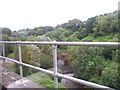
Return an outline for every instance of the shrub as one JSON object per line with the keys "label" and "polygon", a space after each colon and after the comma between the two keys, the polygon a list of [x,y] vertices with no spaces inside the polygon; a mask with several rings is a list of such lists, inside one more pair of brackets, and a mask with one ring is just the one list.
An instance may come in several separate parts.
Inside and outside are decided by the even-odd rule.
{"label": "shrub", "polygon": [[[45,73],[39,72],[37,73],[35,73],[27,77],[27,78],[36,83],[51,90],[54,90],[54,80],[53,80],[49,77],[50,76]],[[63,90],[67,90],[65,88],[65,86],[63,86],[63,85],[59,83],[58,85],[58,89],[59,88]]]}

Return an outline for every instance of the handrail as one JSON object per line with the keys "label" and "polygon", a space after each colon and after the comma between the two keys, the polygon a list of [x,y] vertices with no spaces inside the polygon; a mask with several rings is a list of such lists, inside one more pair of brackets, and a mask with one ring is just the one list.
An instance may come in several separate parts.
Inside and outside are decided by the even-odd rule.
{"label": "handrail", "polygon": [[[48,41],[43,42],[33,41],[35,42],[25,41],[0,41],[0,44],[3,44],[3,51],[4,55],[3,53],[4,56],[0,56],[0,59],[1,57],[4,61],[7,60],[14,62],[20,65],[20,74],[22,77],[22,66],[26,66],[34,69],[39,70],[46,73],[50,74],[54,76],[55,86],[56,90],[58,87],[58,77],[60,77],[71,80],[72,81],[77,82],[84,85],[95,88],[102,88],[112,90],[114,89],[106,86],[101,85],[91,82],[80,79],[78,79],[74,77],[69,76],[61,74],[57,72],[57,45],[65,45],[80,46],[94,46],[101,47],[99,46],[106,47],[118,47],[120,46],[120,42],[55,42],[57,41],[47,42]],[[52,45],[53,51],[54,68],[54,72],[52,71],[41,68],[28,64],[22,62],[21,57],[21,45],[24,44],[33,44],[48,45]],[[16,60],[5,57],[5,49],[4,44],[16,44],[18,45],[19,57],[19,61],[16,61]]]}
{"label": "handrail", "polygon": [[119,46],[120,46],[120,42],[62,42],[50,41],[46,42],[48,41],[43,42],[39,41],[32,41],[34,42],[28,41],[0,41],[1,44],[35,44],[48,45],[54,45],[52,44],[59,45],[66,45],[79,46],[116,46],[114,47]]}

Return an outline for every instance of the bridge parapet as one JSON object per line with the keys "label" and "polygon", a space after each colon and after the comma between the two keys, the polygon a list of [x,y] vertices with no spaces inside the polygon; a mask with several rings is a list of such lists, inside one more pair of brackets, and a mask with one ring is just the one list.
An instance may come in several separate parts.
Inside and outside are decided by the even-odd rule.
{"label": "bridge parapet", "polygon": [[13,89],[18,88],[45,88],[41,86],[25,78],[20,78],[22,77],[18,74],[14,72],[8,70],[7,68],[3,67],[2,68],[2,83],[1,83],[4,87],[8,89],[8,90],[12,88],[12,89],[15,88]]}

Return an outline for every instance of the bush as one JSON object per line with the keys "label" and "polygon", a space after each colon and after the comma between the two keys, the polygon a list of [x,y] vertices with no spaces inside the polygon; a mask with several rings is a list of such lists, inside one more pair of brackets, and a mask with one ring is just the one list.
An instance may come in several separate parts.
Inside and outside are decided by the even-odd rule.
{"label": "bush", "polygon": [[40,60],[40,67],[46,69],[54,67],[53,66],[53,61],[51,60],[44,59],[46,60]]}
{"label": "bush", "polygon": [[[54,90],[54,80],[51,79],[46,73],[38,72],[39,73],[35,73],[30,76],[27,77],[27,78],[36,83],[51,90]],[[59,83],[58,85],[58,89],[59,88],[63,90],[67,90],[65,88],[65,86],[63,86],[63,85]]]}
{"label": "bush", "polygon": [[108,64],[106,68],[102,71],[102,81],[104,85],[109,86],[113,88],[117,88],[119,83],[117,81],[118,77],[119,79],[118,70],[118,63],[114,62],[110,62],[110,64]]}
{"label": "bush", "polygon": [[82,41],[86,41],[90,42],[94,40],[94,37],[92,36],[88,36],[84,38],[83,37]]}

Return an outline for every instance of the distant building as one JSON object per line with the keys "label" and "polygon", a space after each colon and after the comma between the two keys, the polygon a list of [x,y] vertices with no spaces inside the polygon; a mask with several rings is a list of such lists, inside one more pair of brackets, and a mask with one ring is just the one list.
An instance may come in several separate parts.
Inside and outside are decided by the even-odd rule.
{"label": "distant building", "polygon": [[13,31],[11,35],[13,37],[18,37],[18,32],[14,31]]}

